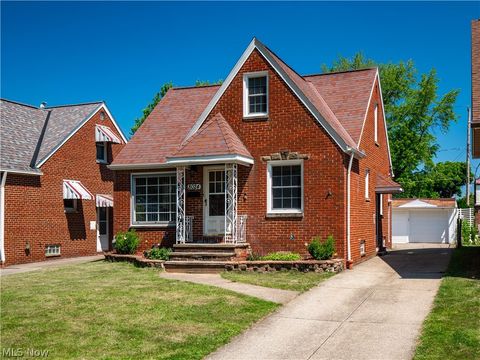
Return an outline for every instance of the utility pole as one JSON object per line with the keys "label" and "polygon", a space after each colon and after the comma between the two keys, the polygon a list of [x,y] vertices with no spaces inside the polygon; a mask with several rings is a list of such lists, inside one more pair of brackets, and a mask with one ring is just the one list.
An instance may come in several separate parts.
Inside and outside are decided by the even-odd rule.
{"label": "utility pole", "polygon": [[470,133],[471,119],[471,114],[470,107],[467,107],[467,135],[466,156],[467,172],[466,177],[466,203],[468,207],[470,204],[470,141],[471,141],[470,137],[471,137]]}

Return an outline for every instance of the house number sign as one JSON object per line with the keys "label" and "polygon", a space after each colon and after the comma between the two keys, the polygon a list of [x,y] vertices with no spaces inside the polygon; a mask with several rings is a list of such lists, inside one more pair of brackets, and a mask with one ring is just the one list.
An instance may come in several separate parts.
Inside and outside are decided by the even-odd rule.
{"label": "house number sign", "polygon": [[191,184],[187,184],[187,190],[192,191],[197,191],[201,190],[201,184],[195,183]]}

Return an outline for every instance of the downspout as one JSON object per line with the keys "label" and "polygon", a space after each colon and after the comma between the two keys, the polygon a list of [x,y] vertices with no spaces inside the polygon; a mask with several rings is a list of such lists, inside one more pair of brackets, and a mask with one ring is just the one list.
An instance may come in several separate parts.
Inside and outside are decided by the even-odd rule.
{"label": "downspout", "polygon": [[0,187],[0,261],[3,263],[5,263],[4,238],[5,232],[5,226],[4,228],[5,220],[5,185],[7,176],[7,172],[6,171],[1,174]]}
{"label": "downspout", "polygon": [[352,148],[348,148],[346,153],[350,153],[350,158],[347,171],[347,230],[347,262],[346,267],[348,268],[352,261],[351,254],[351,233],[350,229],[351,225],[351,189],[350,191],[351,185],[351,170],[353,162],[355,152]]}

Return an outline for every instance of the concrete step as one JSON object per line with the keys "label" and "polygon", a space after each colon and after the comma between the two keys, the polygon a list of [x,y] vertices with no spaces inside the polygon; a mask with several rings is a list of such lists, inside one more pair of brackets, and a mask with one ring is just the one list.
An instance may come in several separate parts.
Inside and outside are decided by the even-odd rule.
{"label": "concrete step", "polygon": [[216,251],[218,252],[196,251],[175,251],[170,254],[170,260],[185,260],[208,261],[227,261],[232,260],[236,256],[235,252],[223,251],[224,252]]}
{"label": "concrete step", "polygon": [[225,265],[226,265],[232,262],[227,261],[175,261],[169,260],[164,263],[165,270],[166,272],[177,273],[219,273],[225,271]]}
{"label": "concrete step", "polygon": [[231,244],[219,243],[215,244],[201,243],[188,243],[186,244],[174,244],[173,247],[174,252],[235,252],[235,248],[246,248],[250,245],[246,244]]}

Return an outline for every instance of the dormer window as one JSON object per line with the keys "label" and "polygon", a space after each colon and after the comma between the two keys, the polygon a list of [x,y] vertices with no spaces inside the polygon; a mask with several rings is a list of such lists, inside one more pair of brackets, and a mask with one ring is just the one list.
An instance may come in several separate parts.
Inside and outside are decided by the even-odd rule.
{"label": "dormer window", "polygon": [[250,73],[244,74],[244,117],[263,117],[268,115],[268,74],[265,70],[261,72]]}

